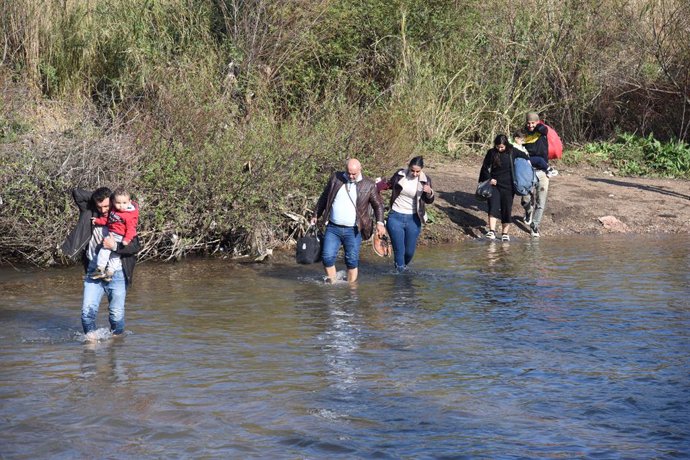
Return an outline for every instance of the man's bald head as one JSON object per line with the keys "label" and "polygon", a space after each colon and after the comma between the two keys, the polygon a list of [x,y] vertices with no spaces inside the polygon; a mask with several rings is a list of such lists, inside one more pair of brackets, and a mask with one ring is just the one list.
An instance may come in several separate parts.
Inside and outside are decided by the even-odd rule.
{"label": "man's bald head", "polygon": [[355,181],[361,173],[361,163],[356,159],[353,158],[348,160],[346,164],[348,178],[352,181]]}

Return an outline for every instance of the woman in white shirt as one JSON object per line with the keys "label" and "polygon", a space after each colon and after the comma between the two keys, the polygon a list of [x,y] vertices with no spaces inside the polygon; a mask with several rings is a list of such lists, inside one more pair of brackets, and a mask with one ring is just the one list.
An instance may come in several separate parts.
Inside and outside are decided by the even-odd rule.
{"label": "woman in white shirt", "polygon": [[388,182],[392,191],[390,202],[390,209],[387,221],[387,228],[393,249],[395,266],[399,272],[406,270],[414,255],[418,236],[421,230],[422,223],[426,221],[425,205],[433,202],[434,194],[431,184],[431,179],[422,171],[424,163],[421,155],[411,159],[406,169],[401,169],[394,174]]}

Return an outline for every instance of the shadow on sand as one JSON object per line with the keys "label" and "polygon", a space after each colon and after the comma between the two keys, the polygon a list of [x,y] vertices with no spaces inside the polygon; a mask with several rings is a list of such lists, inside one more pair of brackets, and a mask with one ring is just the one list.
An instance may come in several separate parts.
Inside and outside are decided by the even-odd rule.
{"label": "shadow on sand", "polygon": [[666,189],[662,187],[639,184],[617,180],[610,179],[594,178],[587,178],[587,180],[594,182],[599,182],[606,183],[617,186],[625,187],[634,188],[647,191],[659,193],[665,195],[690,200],[690,195],[683,194],[670,190]]}
{"label": "shadow on sand", "polygon": [[447,215],[452,222],[461,227],[464,233],[471,237],[478,238],[482,236],[481,228],[487,225],[485,221],[466,211],[466,209],[482,213],[486,213],[486,205],[477,201],[474,194],[461,191],[453,192],[437,192],[441,198],[451,205],[449,206],[443,206],[436,203],[436,207]]}

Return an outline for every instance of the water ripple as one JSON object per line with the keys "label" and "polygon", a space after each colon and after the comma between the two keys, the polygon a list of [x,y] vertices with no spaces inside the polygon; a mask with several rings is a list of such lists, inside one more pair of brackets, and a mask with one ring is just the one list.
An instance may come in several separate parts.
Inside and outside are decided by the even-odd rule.
{"label": "water ripple", "polygon": [[[396,276],[384,260],[364,255],[358,287],[322,285],[320,266],[270,265],[229,267],[225,261],[196,260],[174,265],[143,264],[137,271],[137,284],[127,296],[127,336],[116,340],[108,336],[105,310],[99,318],[101,340],[85,343],[79,331],[80,276],[79,269],[0,275],[0,287],[7,293],[0,308],[0,404],[2,455],[11,458],[82,458],[97,452],[130,458],[689,458],[690,348],[690,245],[685,235],[670,237],[607,237],[513,242],[509,245],[473,243],[434,249],[420,248],[410,271]],[[37,279],[55,288],[47,293],[33,288]]]}

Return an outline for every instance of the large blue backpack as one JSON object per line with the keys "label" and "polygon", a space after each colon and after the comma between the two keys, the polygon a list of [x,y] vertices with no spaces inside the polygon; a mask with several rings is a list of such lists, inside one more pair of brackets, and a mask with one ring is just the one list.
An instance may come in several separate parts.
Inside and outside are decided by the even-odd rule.
{"label": "large blue backpack", "polygon": [[532,189],[537,186],[538,182],[539,182],[534,170],[529,160],[521,157],[515,157],[511,163],[513,176],[513,187],[515,194],[523,196],[529,195]]}

